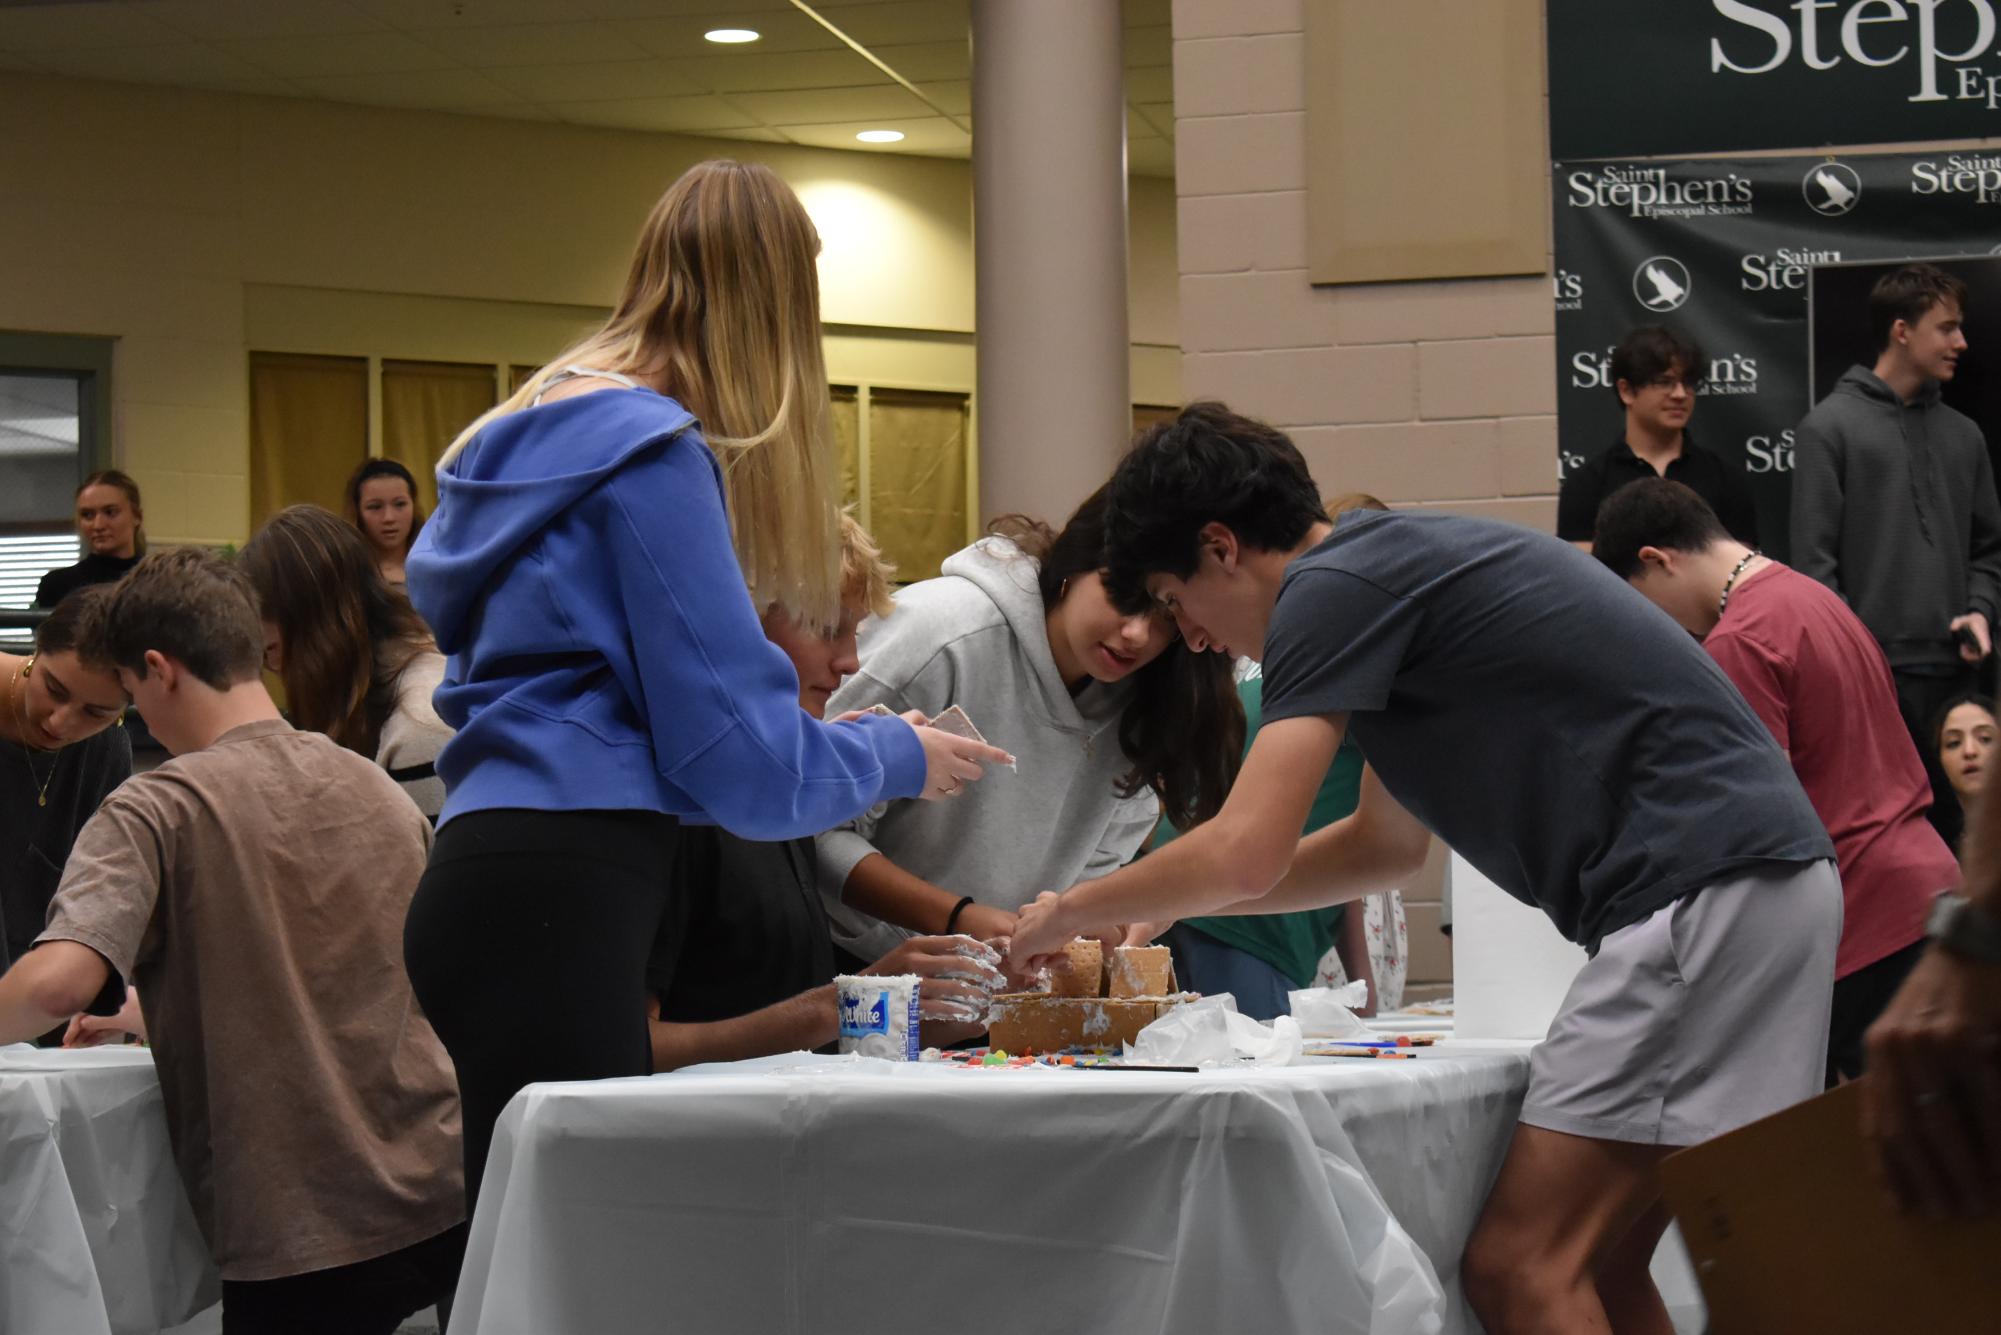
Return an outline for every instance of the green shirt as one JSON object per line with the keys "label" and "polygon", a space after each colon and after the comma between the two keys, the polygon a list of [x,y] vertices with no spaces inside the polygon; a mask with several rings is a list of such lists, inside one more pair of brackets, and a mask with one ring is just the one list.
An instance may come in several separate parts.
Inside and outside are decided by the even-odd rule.
{"label": "green shirt", "polygon": [[[1302,987],[1311,986],[1321,959],[1336,940],[1346,905],[1281,914],[1204,917],[1184,920],[1185,925],[1260,959]],[[1302,834],[1310,833],[1352,813],[1358,806],[1363,757],[1355,742],[1344,740],[1311,807]],[[1247,720],[1247,749],[1261,722],[1262,679],[1253,677],[1238,684]],[[1156,835],[1156,844],[1166,843],[1179,833],[1163,818]]]}

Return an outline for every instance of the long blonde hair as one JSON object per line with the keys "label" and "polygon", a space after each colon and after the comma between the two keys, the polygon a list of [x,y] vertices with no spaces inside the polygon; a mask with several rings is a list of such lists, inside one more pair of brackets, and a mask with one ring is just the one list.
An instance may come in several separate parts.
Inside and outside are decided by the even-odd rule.
{"label": "long blonde hair", "polygon": [[804,624],[827,630],[840,621],[840,527],[819,311],[817,230],[794,192],[768,167],[715,159],[690,168],[662,196],[644,223],[621,295],[607,323],[530,376],[513,395],[465,429],[441,458],[444,468],[489,421],[528,406],[562,367],[573,365],[651,378],[696,415],[723,471],[728,510],[738,560],[757,605],[783,602]]}

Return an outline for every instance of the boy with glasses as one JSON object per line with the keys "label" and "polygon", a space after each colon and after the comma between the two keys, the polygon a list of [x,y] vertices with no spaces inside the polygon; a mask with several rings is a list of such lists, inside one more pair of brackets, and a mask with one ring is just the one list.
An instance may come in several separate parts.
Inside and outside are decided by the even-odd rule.
{"label": "boy with glasses", "polygon": [[1686,485],[1711,506],[1733,537],[1753,547],[1759,545],[1755,510],[1743,469],[1696,445],[1686,428],[1709,364],[1695,341],[1664,325],[1646,325],[1629,331],[1612,353],[1610,368],[1614,389],[1624,410],[1625,428],[1619,441],[1572,471],[1560,484],[1557,535],[1588,551],[1599,506],[1616,491],[1633,481],[1661,477]]}

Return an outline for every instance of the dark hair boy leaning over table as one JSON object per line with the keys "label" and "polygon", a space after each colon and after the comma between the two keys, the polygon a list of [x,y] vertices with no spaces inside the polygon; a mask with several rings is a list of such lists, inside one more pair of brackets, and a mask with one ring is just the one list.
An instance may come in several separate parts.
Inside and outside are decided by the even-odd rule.
{"label": "dark hair boy leaning over table", "polygon": [[42,1032],[79,1010],[117,1011],[129,980],[143,999],[176,1164],[223,1281],[225,1332],[391,1332],[402,1318],[451,1295],[465,1238],[457,1093],[448,1059],[412,998],[400,951],[404,917],[427,854],[431,827],[386,772],[321,735],[294,731],[279,715],[261,681],[262,635],[255,596],[241,570],[214,553],[187,547],[148,555],[113,591],[99,640],[84,656],[112,665],[172,760],[117,787],[78,837],[36,947],[0,980],[0,1044]]}
{"label": "dark hair boy leaning over table", "polygon": [[[1200,403],[1140,439],[1113,477],[1107,579],[1146,590],[1172,610],[1189,644],[1263,657],[1265,720],[1221,814],[1134,865],[1027,906],[1016,926],[1010,968],[1031,964],[1083,929],[1217,912],[1271,912],[1345,901],[1414,876],[1431,829],[1506,892],[1543,910],[1564,935],[1591,953],[1531,1065],[1519,1129],[1462,1262],[1466,1292],[1488,1331],[1613,1328],[1667,1320],[1647,1267],[1666,1220],[1654,1178],[1660,1158],[1807,1098],[1820,1089],[1841,902],[1831,843],[1772,737],[1689,636],[1589,557],[1555,538],[1503,523],[1433,514],[1353,512],[1330,521],[1300,454],[1280,431]],[[1356,813],[1302,840],[1298,836],[1321,776],[1350,733],[1368,761]]]}

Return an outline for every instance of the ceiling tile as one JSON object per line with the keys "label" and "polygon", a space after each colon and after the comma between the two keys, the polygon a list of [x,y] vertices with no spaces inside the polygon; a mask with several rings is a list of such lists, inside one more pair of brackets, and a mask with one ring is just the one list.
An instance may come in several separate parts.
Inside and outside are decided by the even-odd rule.
{"label": "ceiling tile", "polygon": [[1132,174],[1153,177],[1173,177],[1175,173],[1174,147],[1171,142],[1156,137],[1129,141],[1127,148],[1128,171]]}
{"label": "ceiling tile", "polygon": [[264,92],[276,89],[281,96],[293,91],[282,82],[252,65],[206,44],[186,42],[177,45],[132,47],[103,50],[42,52],[37,58],[42,67],[58,73],[83,78],[168,84],[186,87]]}
{"label": "ceiling tile", "polygon": [[450,68],[452,60],[405,34],[390,30],[363,34],[345,34],[218,41],[214,45],[282,78],[338,77]]}
{"label": "ceiling tile", "polygon": [[147,0],[144,12],[189,36],[206,39],[240,39],[271,36],[299,36],[372,31],[387,25],[349,0],[240,0]]}
{"label": "ceiling tile", "polygon": [[763,0],[760,6],[745,0],[735,3],[730,0],[570,0],[589,11],[593,16],[608,19],[671,17],[705,14],[729,14],[733,12],[753,8],[773,9],[772,0]]}
{"label": "ceiling tile", "polygon": [[[587,20],[595,15],[578,0],[348,0],[354,7],[394,27],[414,30]],[[289,4],[291,0],[265,0],[269,3]]]}
{"label": "ceiling tile", "polygon": [[1172,66],[1172,31],[1170,26],[1150,26],[1141,28],[1129,28],[1124,35],[1124,58],[1127,67]]}
{"label": "ceiling tile", "polygon": [[413,39],[451,58],[453,62],[476,68],[541,66],[640,59],[652,54],[602,22],[588,21],[575,23],[500,25],[473,28],[429,29],[410,33]]}
{"label": "ceiling tile", "polygon": [[963,116],[970,116],[972,109],[971,82],[967,80],[916,84],[919,91],[933,104],[944,111]]}
{"label": "ceiling tile", "polygon": [[188,36],[170,25],[145,13],[145,6],[61,4],[25,8],[10,6],[0,7],[0,50],[32,53],[36,51],[185,43]]}
{"label": "ceiling tile", "polygon": [[299,78],[298,84],[320,97],[338,101],[428,109],[455,109],[509,102],[509,93],[479,72],[457,69],[407,71]]}
{"label": "ceiling tile", "polygon": [[657,59],[617,62],[485,70],[484,74],[495,83],[524,98],[541,103],[590,102],[692,95],[704,91],[691,79],[686,65]]}
{"label": "ceiling tile", "polygon": [[932,115],[932,109],[900,87],[887,83],[875,86],[790,92],[746,92],[732,94],[731,100],[767,125],[778,126],[903,118],[920,118]]}
{"label": "ceiling tile", "polygon": [[776,131],[760,127],[737,130],[731,129],[721,129],[705,131],[704,135],[708,137],[769,143],[786,143],[790,141]]}
{"label": "ceiling tile", "polygon": [[488,105],[477,105],[454,108],[454,114],[459,114],[517,120],[558,123],[561,119],[549,108],[523,102],[512,102]]}
{"label": "ceiling tile", "polygon": [[[796,142],[812,146],[869,152],[912,153],[965,157],[970,150],[971,137],[943,117],[931,117],[891,121],[862,120],[839,124],[780,124],[773,127]],[[890,145],[868,145],[855,140],[854,135],[864,129],[891,128],[905,131],[906,140]]]}
{"label": "ceiling tile", "polygon": [[550,109],[570,123],[666,132],[705,133],[727,129],[761,129],[756,120],[722,100],[711,96],[649,98],[551,104]]}
{"label": "ceiling tile", "polygon": [[1175,133],[1175,122],[1174,109],[1172,103],[1139,103],[1134,108],[1144,119],[1154,133],[1171,140]]}
{"label": "ceiling tile", "polygon": [[871,46],[871,52],[905,78],[915,82],[966,80],[971,78],[971,55],[969,42],[962,39],[956,42]]}
{"label": "ceiling tile", "polygon": [[[684,16],[607,20],[607,25],[658,56],[680,58],[706,52],[722,55],[845,49],[837,37],[796,10],[755,9],[739,13],[713,13],[714,0],[709,0],[710,11]],[[702,34],[717,27],[747,27],[762,34],[757,42],[734,48],[706,42]]]}
{"label": "ceiling tile", "polygon": [[970,31],[969,11],[965,0],[899,0],[893,3],[867,3],[842,6],[837,13],[829,9],[824,16],[850,38],[872,48],[878,45],[941,42],[968,43]]}
{"label": "ceiling tile", "polygon": [[862,57],[846,49],[812,52],[776,53],[765,55],[743,52],[726,52],[716,47],[717,54],[690,52],[689,66],[693,75],[712,92],[777,92],[804,89],[853,87],[888,81],[885,75]]}

